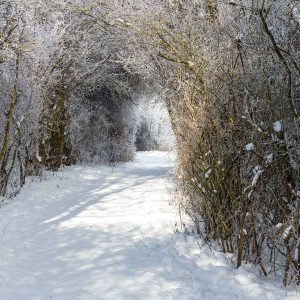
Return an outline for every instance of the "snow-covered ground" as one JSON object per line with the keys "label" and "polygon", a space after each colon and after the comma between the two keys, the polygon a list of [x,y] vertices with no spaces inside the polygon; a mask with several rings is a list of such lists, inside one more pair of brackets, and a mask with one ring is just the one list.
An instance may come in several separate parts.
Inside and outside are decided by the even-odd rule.
{"label": "snow-covered ground", "polygon": [[0,300],[52,300],[151,299],[220,299],[224,300],[245,299],[300,299],[300,294],[288,293],[282,288],[278,287],[270,280],[263,280],[253,271],[242,268],[237,270],[228,264],[221,253],[212,253],[205,247],[200,249],[195,238],[173,233],[173,226],[176,215],[174,209],[169,205],[171,185],[166,178],[174,162],[165,152],[138,153],[136,161],[113,169],[101,166],[78,166],[66,168],[44,181],[37,183],[29,183],[22,191],[18,197],[0,209]]}

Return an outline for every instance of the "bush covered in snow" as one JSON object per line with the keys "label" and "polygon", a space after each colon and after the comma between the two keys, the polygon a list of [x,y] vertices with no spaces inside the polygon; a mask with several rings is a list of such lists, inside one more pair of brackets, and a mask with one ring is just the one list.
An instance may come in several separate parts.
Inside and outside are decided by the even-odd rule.
{"label": "bush covered in snow", "polygon": [[70,134],[70,139],[73,152],[72,156],[75,161],[80,162],[112,163],[129,161],[133,159],[135,154],[135,143],[137,127],[136,105],[129,95],[123,94],[114,86],[102,86],[92,90],[87,94],[74,94],[69,109],[69,115],[73,116],[70,120],[68,131]]}
{"label": "bush covered in snow", "polygon": [[2,107],[0,113],[0,195],[6,195],[16,192],[25,182],[26,175],[39,175],[44,166],[50,170],[56,170],[63,164],[68,164],[83,160],[93,160],[110,162],[131,160],[135,151],[134,143],[136,128],[132,89],[138,89],[139,85],[135,69],[122,56],[131,45],[120,18],[118,27],[114,23],[124,12],[118,0],[109,2],[109,7],[104,2],[86,1],[35,1],[31,0],[19,1],[10,0],[0,3],[0,74]]}
{"label": "bush covered in snow", "polygon": [[149,27],[149,37],[157,47],[158,55],[161,59],[159,68],[167,88],[166,99],[177,141],[178,159],[178,185],[181,190],[179,204],[190,216],[199,232],[211,243],[218,242],[224,252],[234,253],[235,263],[238,268],[243,261],[258,265],[263,275],[277,272],[281,274],[285,285],[296,282],[300,284],[300,175],[300,133],[299,80],[300,76],[299,19],[299,3],[287,1],[246,1],[187,1],[173,4],[169,16]]}

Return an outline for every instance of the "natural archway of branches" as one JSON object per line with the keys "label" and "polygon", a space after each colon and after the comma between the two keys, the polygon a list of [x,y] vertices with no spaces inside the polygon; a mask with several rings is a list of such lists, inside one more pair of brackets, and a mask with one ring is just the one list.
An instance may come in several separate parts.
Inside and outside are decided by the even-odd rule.
{"label": "natural archway of branches", "polygon": [[[128,161],[134,157],[136,146],[142,150],[171,147],[163,136],[171,136],[167,125],[169,117],[176,140],[178,159],[177,179],[178,188],[177,203],[193,221],[196,231],[204,236],[208,243],[218,242],[223,252],[232,252],[237,268],[244,262],[256,264],[264,275],[280,272],[284,284],[300,283],[300,138],[299,134],[300,72],[300,9],[298,1],[249,0],[235,1],[201,0],[153,0],[141,1],[59,0],[55,1],[19,0],[0,2],[0,79],[1,87],[0,136],[0,196],[13,196],[25,183],[28,176],[39,176],[44,169],[56,170],[64,164],[73,164],[84,160],[112,163]],[[153,125],[148,117],[155,110],[169,112]]]}

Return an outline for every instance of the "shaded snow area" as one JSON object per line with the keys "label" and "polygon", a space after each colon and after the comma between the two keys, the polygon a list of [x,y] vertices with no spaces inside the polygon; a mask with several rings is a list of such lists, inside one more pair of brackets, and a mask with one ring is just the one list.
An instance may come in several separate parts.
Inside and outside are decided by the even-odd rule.
{"label": "shaded snow area", "polygon": [[169,204],[172,185],[167,178],[174,162],[167,154],[157,152],[138,153],[136,161],[114,168],[99,166],[82,166],[68,167],[54,175],[48,174],[47,180],[37,183],[29,183],[17,197],[1,208],[0,231],[1,236],[0,251],[0,300],[74,300],[79,299],[90,300],[109,299],[229,299],[300,299],[300,294],[287,294],[285,290],[270,280],[261,279],[254,270],[244,268],[237,270],[230,265],[221,253],[211,253],[207,247],[200,249],[196,238],[173,233],[173,226],[176,214]]}

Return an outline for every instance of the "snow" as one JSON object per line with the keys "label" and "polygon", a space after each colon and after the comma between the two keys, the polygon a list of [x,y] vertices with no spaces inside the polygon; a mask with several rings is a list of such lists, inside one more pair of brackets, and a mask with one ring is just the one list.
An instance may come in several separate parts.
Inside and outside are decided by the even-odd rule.
{"label": "snow", "polygon": [[281,132],[282,130],[282,125],[280,121],[276,121],[273,125],[273,128],[275,132]]}
{"label": "snow", "polygon": [[223,254],[198,245],[202,241],[192,236],[174,233],[175,209],[170,206],[172,184],[168,178],[169,173],[174,163],[174,158],[165,153],[151,152],[138,154],[136,161],[114,168],[92,165],[67,167],[54,175],[48,172],[46,181],[28,183],[17,197],[1,208],[0,229],[1,238],[0,249],[0,300],[106,300],[175,299],[206,299],[210,300],[253,299],[292,300],[300,298],[293,290],[288,292],[272,279],[259,276],[256,270],[249,267],[235,269]]}
{"label": "snow", "polygon": [[283,239],[286,239],[288,237],[292,230],[292,226],[289,226],[284,230],[283,235]]}
{"label": "snow", "polygon": [[246,151],[250,151],[254,150],[254,144],[252,143],[250,143],[246,145],[245,148]]}
{"label": "snow", "polygon": [[258,182],[260,178],[264,171],[265,170],[261,169],[261,166],[257,165],[259,166],[256,166],[253,170],[254,177],[253,177],[251,185],[252,185],[253,188]]}
{"label": "snow", "polygon": [[36,154],[36,158],[40,163],[42,160],[41,156],[37,153]]}
{"label": "snow", "polygon": [[210,168],[205,174],[205,178],[208,179],[209,178],[212,171]]}
{"label": "snow", "polygon": [[266,156],[266,163],[271,163],[273,160],[273,153],[272,153]]}

